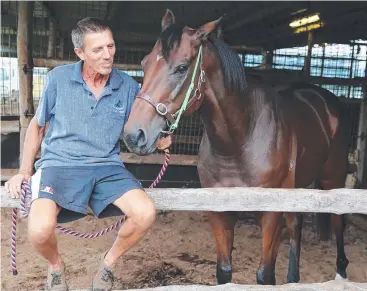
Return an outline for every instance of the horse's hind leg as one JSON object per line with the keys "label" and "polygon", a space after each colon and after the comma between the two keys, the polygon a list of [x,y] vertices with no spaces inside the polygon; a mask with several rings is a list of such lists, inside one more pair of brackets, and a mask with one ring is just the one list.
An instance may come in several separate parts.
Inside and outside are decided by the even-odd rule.
{"label": "horse's hind leg", "polygon": [[[348,163],[347,158],[347,152],[345,144],[340,138],[341,136],[339,131],[339,135],[337,135],[333,142],[327,162],[324,166],[320,181],[321,187],[324,190],[328,190],[336,188],[344,188]],[[345,254],[344,243],[344,239],[345,219],[344,215],[331,214],[331,225],[333,230],[335,234],[337,247],[337,257],[336,262],[337,272],[336,277],[340,276],[345,279],[347,278],[346,269],[349,263],[349,262]]]}
{"label": "horse's hind leg", "polygon": [[[298,283],[300,279],[300,273],[299,269],[300,263],[301,238],[303,223],[303,213],[285,213],[284,216],[286,220],[286,224],[290,238],[289,260],[289,264],[287,278],[287,283]],[[313,183],[305,188],[311,188],[311,189],[315,188],[315,184]],[[289,187],[295,184],[288,184],[286,187],[291,188]]]}
{"label": "horse's hind leg", "polygon": [[263,241],[261,262],[256,275],[258,284],[271,285],[276,285],[275,272],[275,265],[279,247],[281,234],[283,213],[273,212],[265,212],[261,218],[261,222]]}
{"label": "horse's hind leg", "polygon": [[349,262],[346,256],[344,246],[344,236],[345,220],[345,216],[343,215],[338,215],[332,214],[331,219],[331,221],[332,227],[336,237],[337,249],[337,258],[336,262],[337,270],[336,279],[340,276],[346,280],[347,276],[346,269],[349,263]]}
{"label": "horse's hind leg", "polygon": [[288,232],[290,236],[289,262],[287,281],[289,283],[298,283],[300,279],[300,274],[299,270],[300,260],[301,238],[302,227],[303,223],[303,215],[299,213],[286,213],[285,215]]}
{"label": "horse's hind leg", "polygon": [[217,279],[218,284],[223,284],[230,283],[232,279],[232,255],[234,236],[234,226],[237,220],[234,215],[229,212],[209,212],[208,217],[215,239],[216,243],[217,259],[217,269],[216,273]]}
{"label": "horse's hind leg", "polygon": [[[331,224],[333,231],[335,235],[337,247],[337,256],[336,263],[337,271],[336,278],[341,277],[346,279],[347,277],[346,269],[349,263],[345,253],[344,242],[345,217],[346,216],[342,215],[331,214]],[[329,190],[335,188],[343,188],[344,185],[331,183],[333,182],[329,180],[320,181],[323,190]]]}

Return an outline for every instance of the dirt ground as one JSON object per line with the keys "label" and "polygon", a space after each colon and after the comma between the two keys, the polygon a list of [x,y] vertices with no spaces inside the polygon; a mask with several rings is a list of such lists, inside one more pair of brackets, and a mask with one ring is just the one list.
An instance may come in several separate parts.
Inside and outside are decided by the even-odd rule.
{"label": "dirt ground", "polygon": [[[154,227],[139,245],[125,255],[119,262],[116,273],[115,289],[141,288],[175,284],[200,284],[215,285],[216,254],[214,240],[204,214],[196,212],[160,212]],[[42,290],[46,276],[46,263],[31,247],[26,236],[26,221],[18,222],[17,255],[18,276],[13,276],[10,269],[9,255],[11,211],[8,209],[1,212],[1,291],[18,290]],[[67,267],[67,276],[70,289],[88,288],[98,265],[97,256],[113,243],[116,233],[115,231],[97,239],[81,239],[62,234],[56,231],[59,241],[59,246]],[[320,243],[309,222],[307,221],[303,231],[301,259],[301,282],[306,283],[329,281],[335,277],[335,266],[336,252],[335,239],[327,243]],[[233,283],[244,284],[255,284],[255,273],[259,263],[261,247],[261,232],[251,219],[236,223],[233,257]],[[353,223],[348,223],[345,241],[347,257],[350,261],[348,272],[349,279],[356,282],[367,282],[367,220],[353,216]],[[97,220],[92,217],[62,225],[77,231],[95,232],[112,224],[116,219],[112,218]],[[288,265],[288,252],[289,246],[287,233],[285,228],[276,266],[277,284],[285,284]]]}

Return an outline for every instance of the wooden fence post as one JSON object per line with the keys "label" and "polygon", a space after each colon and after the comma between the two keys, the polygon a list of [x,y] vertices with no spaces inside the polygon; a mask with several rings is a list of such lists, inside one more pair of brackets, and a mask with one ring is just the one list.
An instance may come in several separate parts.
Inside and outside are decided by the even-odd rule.
{"label": "wooden fence post", "polygon": [[49,35],[47,51],[47,58],[52,58],[57,55],[55,53],[56,34],[56,30],[55,23],[52,18],[49,18]]}
{"label": "wooden fence post", "polygon": [[24,141],[27,128],[34,113],[33,96],[32,90],[33,88],[33,67],[32,50],[33,28],[33,14],[34,2],[28,1],[20,1],[18,4],[18,19],[17,42],[17,50],[19,74],[19,98],[20,132],[20,161],[22,158]]}

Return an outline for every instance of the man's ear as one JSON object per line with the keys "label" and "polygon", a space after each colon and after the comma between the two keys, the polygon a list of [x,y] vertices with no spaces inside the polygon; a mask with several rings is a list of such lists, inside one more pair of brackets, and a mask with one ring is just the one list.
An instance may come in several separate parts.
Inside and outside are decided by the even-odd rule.
{"label": "man's ear", "polygon": [[84,61],[84,59],[85,59],[83,50],[79,48],[74,48],[74,51],[79,58]]}

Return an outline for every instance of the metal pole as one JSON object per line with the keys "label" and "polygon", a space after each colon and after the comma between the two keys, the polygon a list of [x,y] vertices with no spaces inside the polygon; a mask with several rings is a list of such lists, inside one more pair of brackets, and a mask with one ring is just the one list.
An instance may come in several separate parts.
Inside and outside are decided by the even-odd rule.
{"label": "metal pole", "polygon": [[304,75],[308,76],[310,75],[311,59],[312,55],[313,39],[313,33],[312,31],[308,31],[308,48],[307,55],[305,59]]}
{"label": "metal pole", "polygon": [[[367,136],[367,81],[364,82],[363,89],[363,100],[361,100],[360,114],[359,119],[358,135],[357,144],[357,148],[359,155],[358,180],[362,188],[367,188],[367,156],[366,152],[367,146],[366,140]],[[367,80],[367,67],[365,70],[365,80]]]}

